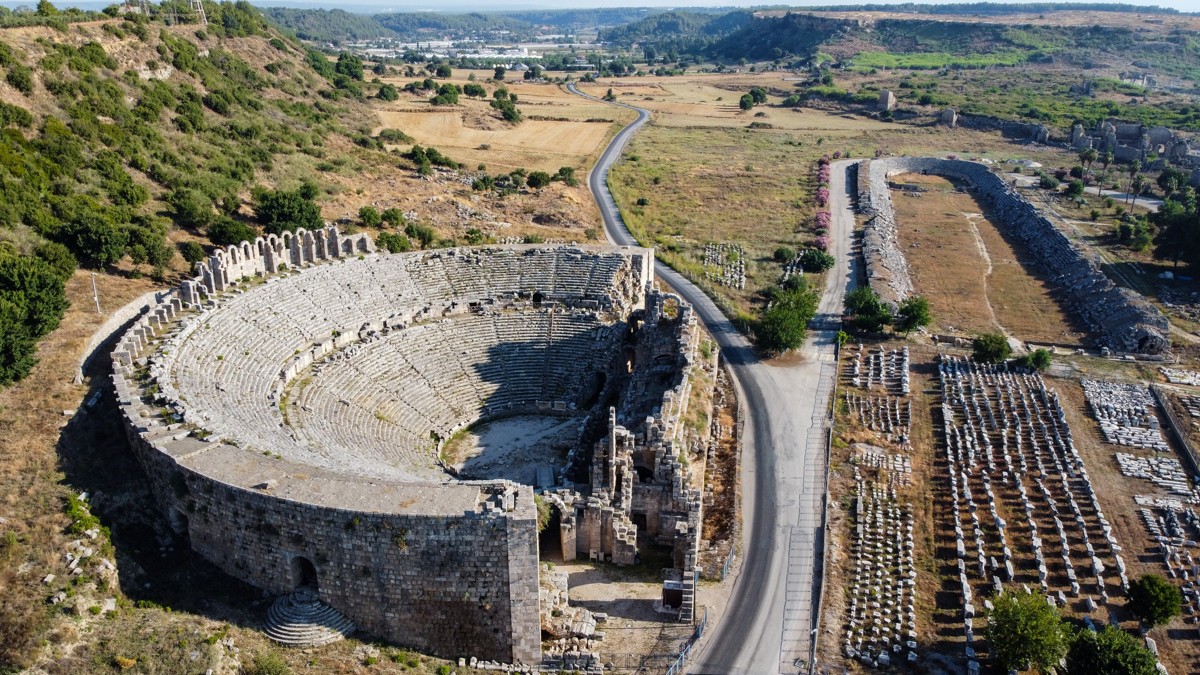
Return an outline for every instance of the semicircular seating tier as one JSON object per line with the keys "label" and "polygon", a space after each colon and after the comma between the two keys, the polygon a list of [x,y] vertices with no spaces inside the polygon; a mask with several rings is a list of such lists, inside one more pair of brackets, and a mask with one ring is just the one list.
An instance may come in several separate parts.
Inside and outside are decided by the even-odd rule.
{"label": "semicircular seating tier", "polygon": [[507,247],[351,258],[276,277],[235,291],[198,314],[184,316],[181,329],[161,344],[151,363],[162,393],[186,422],[244,448],[343,473],[385,478],[444,479],[446,474],[437,468],[437,441],[478,420],[540,407],[566,411],[586,408],[594,377],[609,371],[627,333],[626,316],[642,299],[648,270],[641,268],[648,256],[637,257],[621,251],[572,248]]}

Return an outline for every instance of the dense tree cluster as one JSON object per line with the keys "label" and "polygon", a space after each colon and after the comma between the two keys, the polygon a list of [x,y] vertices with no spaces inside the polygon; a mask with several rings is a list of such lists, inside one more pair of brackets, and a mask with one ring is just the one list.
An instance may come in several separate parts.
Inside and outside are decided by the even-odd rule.
{"label": "dense tree cluster", "polygon": [[58,326],[68,305],[63,285],[75,270],[75,262],[69,251],[62,245],[49,243],[36,248],[31,255],[22,255],[10,246],[0,246],[0,386],[5,386],[24,377],[34,367],[37,340]]}

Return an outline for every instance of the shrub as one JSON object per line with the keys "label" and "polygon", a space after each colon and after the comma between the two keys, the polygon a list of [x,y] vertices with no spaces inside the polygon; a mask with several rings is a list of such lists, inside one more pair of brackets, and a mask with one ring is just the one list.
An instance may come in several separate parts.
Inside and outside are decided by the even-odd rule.
{"label": "shrub", "polygon": [[292,675],[293,671],[289,668],[284,660],[277,654],[273,652],[266,652],[256,656],[249,666],[244,668],[245,675]]}
{"label": "shrub", "polygon": [[257,237],[257,233],[252,227],[228,217],[222,217],[208,227],[206,233],[212,243],[219,246],[225,246],[238,244],[244,241],[252,241]]}
{"label": "shrub", "polygon": [[876,333],[892,322],[892,313],[890,308],[873,289],[864,285],[856,288],[847,295],[845,304],[847,310],[852,317],[855,329],[861,332]]}
{"label": "shrub", "polygon": [[1152,627],[1164,624],[1181,613],[1182,595],[1179,588],[1162,577],[1154,574],[1147,574],[1130,583],[1128,608],[1146,624]]}
{"label": "shrub", "polygon": [[1011,354],[1011,348],[1005,335],[995,332],[982,334],[973,339],[972,345],[974,360],[985,363],[1001,363],[1007,360]]}
{"label": "shrub", "polygon": [[192,241],[187,241],[179,244],[180,253],[184,260],[193,265],[204,260],[207,254],[202,246],[198,242]]}
{"label": "shrub", "polygon": [[1044,673],[1056,665],[1067,653],[1067,632],[1057,608],[1048,604],[1042,595],[1006,592],[995,598],[994,608],[988,615],[987,634],[991,655],[1003,672],[1012,669],[1022,671],[1034,668]]}
{"label": "shrub", "polygon": [[777,354],[800,347],[803,343],[808,323],[815,314],[819,301],[818,293],[809,290],[801,283],[799,287],[792,290],[779,290],[754,325],[754,332],[758,347],[768,354]]}
{"label": "shrub", "polygon": [[779,247],[775,249],[773,256],[774,260],[781,263],[789,262],[796,258],[796,251],[789,247]]}
{"label": "shrub", "polygon": [[377,245],[385,249],[391,253],[398,253],[408,251],[412,249],[412,241],[406,236],[401,234],[384,231],[378,234],[376,238]]}
{"label": "shrub", "polygon": [[1138,639],[1117,627],[1109,625],[1099,632],[1083,630],[1075,636],[1066,658],[1066,675],[1154,675],[1158,674],[1156,657]]}
{"label": "shrub", "polygon": [[909,296],[898,305],[894,326],[895,330],[907,334],[914,330],[928,326],[931,322],[931,315],[928,301],[920,296]]}
{"label": "shrub", "polygon": [[835,257],[821,250],[809,248],[801,252],[799,256],[799,263],[804,271],[810,273],[818,273],[826,271],[832,268],[836,262]]}
{"label": "shrub", "polygon": [[534,189],[539,189],[549,185],[552,179],[548,173],[543,171],[534,171],[529,174],[526,181],[527,186]]}
{"label": "shrub", "polygon": [[1048,369],[1052,361],[1052,355],[1048,349],[1039,348],[1018,358],[1015,362],[1018,366],[1031,370],[1043,372]]}
{"label": "shrub", "polygon": [[358,212],[358,216],[363,226],[368,227],[379,227],[382,223],[382,217],[378,210],[371,206],[362,206]]}

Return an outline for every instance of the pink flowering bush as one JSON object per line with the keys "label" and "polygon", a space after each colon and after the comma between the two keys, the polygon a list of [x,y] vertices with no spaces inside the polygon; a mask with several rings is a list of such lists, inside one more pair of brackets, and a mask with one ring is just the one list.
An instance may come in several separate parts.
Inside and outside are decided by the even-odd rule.
{"label": "pink flowering bush", "polygon": [[815,216],[815,227],[819,230],[825,230],[829,229],[831,222],[831,217],[829,211],[818,211]]}
{"label": "pink flowering bush", "polygon": [[829,202],[830,192],[827,187],[821,187],[816,192],[816,201],[818,207],[822,207],[827,206]]}
{"label": "pink flowering bush", "polygon": [[818,249],[825,252],[828,248],[830,243],[830,238],[826,235],[822,235],[817,237],[813,245]]}
{"label": "pink flowering bush", "polygon": [[823,155],[818,161],[818,166],[825,166],[829,165],[831,160],[829,155]]}
{"label": "pink flowering bush", "polygon": [[824,183],[828,183],[830,180],[830,170],[829,165],[825,164],[820,166],[818,172],[818,182]]}
{"label": "pink flowering bush", "polygon": [[842,151],[835,151],[833,154],[833,159],[840,159],[842,155]]}

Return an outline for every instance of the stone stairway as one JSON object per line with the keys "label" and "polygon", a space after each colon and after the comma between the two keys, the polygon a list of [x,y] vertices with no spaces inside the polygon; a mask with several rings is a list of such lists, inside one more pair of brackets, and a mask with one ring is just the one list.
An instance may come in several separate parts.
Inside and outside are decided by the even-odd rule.
{"label": "stone stairway", "polygon": [[292,593],[278,598],[268,610],[265,632],[270,639],[287,646],[304,647],[322,646],[342,639],[356,630],[355,625],[337,610],[320,601],[315,589],[303,587]]}
{"label": "stone stairway", "polygon": [[683,571],[682,587],[683,585],[683,597],[679,615],[679,621],[683,623],[691,623],[694,619],[696,590],[696,576],[695,572],[691,570]]}

